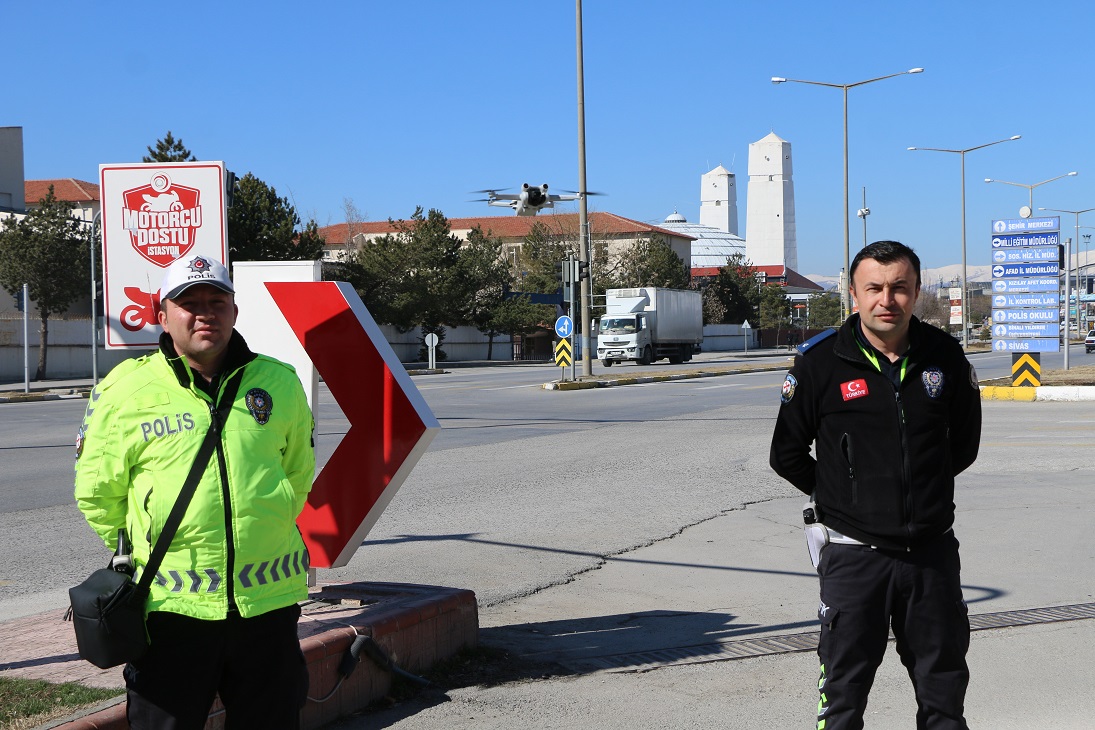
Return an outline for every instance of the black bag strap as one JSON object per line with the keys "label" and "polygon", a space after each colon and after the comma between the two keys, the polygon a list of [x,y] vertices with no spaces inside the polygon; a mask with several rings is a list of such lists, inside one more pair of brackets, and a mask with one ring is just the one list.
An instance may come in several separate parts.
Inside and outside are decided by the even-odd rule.
{"label": "black bag strap", "polygon": [[148,561],[144,567],[138,584],[145,592],[149,589],[157,571],[180,525],[223,430],[238,391],[244,368],[240,368],[230,379],[221,394],[220,400],[217,406],[210,405],[211,424],[182,488],[159,536]]}

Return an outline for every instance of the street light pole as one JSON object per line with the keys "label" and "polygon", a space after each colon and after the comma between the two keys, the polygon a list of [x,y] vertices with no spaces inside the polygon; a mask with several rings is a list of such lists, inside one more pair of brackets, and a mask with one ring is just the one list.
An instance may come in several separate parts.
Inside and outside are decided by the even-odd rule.
{"label": "street light pole", "polygon": [[[1069,342],[1070,320],[1069,310],[1071,303],[1071,242],[1075,240],[1078,247],[1079,239],[1079,218],[1081,214],[1095,210],[1095,208],[1080,210],[1073,210],[1053,209],[1041,207],[1038,209],[1042,211],[1075,214],[1075,238],[1068,240],[1065,262],[1065,317],[1064,340],[1064,369],[1069,370],[1069,355],[1068,346]],[[1077,330],[1079,334],[1079,300],[1077,296]]]}
{"label": "street light pole", "polygon": [[935,151],[959,154],[961,159],[961,192],[962,248],[962,313],[961,324],[963,349],[968,348],[968,326],[969,294],[967,278],[967,244],[965,165],[965,157],[966,153],[1010,141],[1021,140],[1021,135],[1014,136],[969,148],[961,149],[932,148],[922,147],[908,147],[909,151]]}
{"label": "street light pole", "polygon": [[92,386],[97,385],[98,381],[97,325],[96,294],[96,277],[95,234],[96,228],[101,218],[101,210],[95,213],[89,230],[90,274],[91,320]]}
{"label": "street light pole", "polygon": [[[582,0],[576,0],[578,124],[579,186],[579,262],[590,262],[589,228],[588,221],[585,142],[584,86],[582,11]],[[580,299],[582,330],[581,338],[582,354],[582,373],[584,378],[592,375],[591,346],[591,290],[592,274],[580,280]]]}
{"label": "street light pole", "polygon": [[[1029,200],[1027,210],[1027,215],[1022,217],[1028,217],[1034,209],[1033,204],[1033,189],[1042,185],[1070,176],[1076,176],[1079,172],[1074,171],[1033,184],[1026,184],[987,178],[983,181],[987,183],[999,183],[1011,185],[1019,187],[1027,188],[1029,193]],[[1022,216],[1022,209],[1020,212]]]}
{"label": "street light pole", "polygon": [[848,284],[841,293],[842,317],[847,317],[851,312],[850,287],[850,215],[849,188],[849,151],[848,128],[848,91],[852,88],[903,75],[922,73],[925,69],[918,67],[909,70],[848,84],[839,84],[771,76],[771,82],[775,84],[788,83],[800,83],[842,89],[843,93],[843,159],[844,181],[844,251],[843,270],[848,278]]}

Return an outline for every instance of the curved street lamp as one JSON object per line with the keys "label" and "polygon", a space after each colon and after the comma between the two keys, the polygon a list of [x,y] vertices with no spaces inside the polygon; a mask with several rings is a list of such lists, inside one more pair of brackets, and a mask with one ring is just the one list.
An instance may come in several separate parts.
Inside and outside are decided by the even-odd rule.
{"label": "curved street lamp", "polygon": [[961,182],[962,238],[962,318],[961,323],[963,348],[968,348],[968,311],[969,307],[967,277],[966,232],[965,157],[966,153],[1010,141],[1021,140],[1021,135],[1014,136],[969,148],[961,149],[932,148],[922,147],[907,147],[911,151],[936,151],[960,154],[961,160]]}
{"label": "curved street lamp", "polygon": [[848,284],[841,293],[842,310],[842,316],[846,317],[850,313],[851,305],[849,288],[850,284],[849,260],[850,240],[849,166],[848,121],[848,90],[852,88],[903,75],[922,73],[925,69],[918,67],[901,72],[848,84],[839,84],[772,76],[771,81],[774,85],[788,82],[807,84],[842,89],[844,102],[843,110],[844,114],[843,135],[844,148],[843,155],[844,177],[844,271],[848,278]]}
{"label": "curved street lamp", "polygon": [[984,182],[989,183],[999,183],[1011,185],[1019,187],[1027,188],[1029,192],[1028,215],[1033,211],[1033,189],[1042,185],[1070,176],[1076,176],[1079,172],[1073,171],[1068,173],[1061,175],[1033,184],[1027,184],[998,180],[989,178],[985,178]]}

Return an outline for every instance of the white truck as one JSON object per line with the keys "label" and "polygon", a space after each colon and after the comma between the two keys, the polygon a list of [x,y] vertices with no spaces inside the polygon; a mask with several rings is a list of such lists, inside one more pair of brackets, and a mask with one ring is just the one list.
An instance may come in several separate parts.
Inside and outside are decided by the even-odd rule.
{"label": "white truck", "polygon": [[609,289],[606,293],[606,312],[600,319],[598,329],[597,356],[605,367],[626,360],[632,360],[643,366],[665,357],[674,364],[690,360],[702,343],[702,306],[701,295],[699,291],[646,287],[645,288]]}

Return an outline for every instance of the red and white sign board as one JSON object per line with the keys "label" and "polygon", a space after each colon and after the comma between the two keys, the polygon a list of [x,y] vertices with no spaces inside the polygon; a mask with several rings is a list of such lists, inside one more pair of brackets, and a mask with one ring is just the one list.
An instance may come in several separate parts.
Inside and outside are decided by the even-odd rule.
{"label": "red and white sign board", "polygon": [[175,163],[100,164],[100,190],[106,330],[106,348],[147,348],[156,346],[160,331],[155,315],[159,288],[165,269],[175,260],[188,254],[201,254],[228,265],[227,226],[225,212],[225,168],[223,162],[183,162]]}
{"label": "red and white sign board", "polygon": [[298,523],[308,548],[311,567],[337,567],[347,564],[441,427],[352,286],[344,282],[267,282],[267,289],[351,425],[349,429],[317,477]]}

